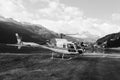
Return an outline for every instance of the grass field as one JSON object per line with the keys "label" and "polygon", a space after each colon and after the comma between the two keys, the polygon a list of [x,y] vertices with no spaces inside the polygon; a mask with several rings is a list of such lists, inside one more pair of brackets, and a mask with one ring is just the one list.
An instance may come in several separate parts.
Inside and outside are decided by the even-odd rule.
{"label": "grass field", "polygon": [[[120,59],[118,58],[96,58],[80,57],[70,60],[50,59],[50,56],[48,55],[36,55],[34,54],[36,53],[31,53],[35,55],[26,55],[21,56],[13,55],[15,56],[9,55],[0,55],[0,80],[120,80]],[[39,53],[42,54],[47,54],[45,53]]]}

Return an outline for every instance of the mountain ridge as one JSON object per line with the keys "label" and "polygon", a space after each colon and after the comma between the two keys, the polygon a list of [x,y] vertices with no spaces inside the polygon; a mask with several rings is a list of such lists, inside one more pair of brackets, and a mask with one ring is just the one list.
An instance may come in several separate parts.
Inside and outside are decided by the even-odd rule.
{"label": "mountain ridge", "polygon": [[118,32],[116,33],[109,34],[97,40],[96,43],[99,45],[103,45],[104,43],[105,47],[109,48],[120,47],[120,32]]}
{"label": "mountain ridge", "polygon": [[21,36],[23,41],[34,42],[41,44],[45,43],[46,40],[54,37],[57,37],[57,34],[52,31],[49,30],[40,25],[39,26],[34,24],[28,24],[24,23],[24,24],[13,19],[10,19],[2,17],[2,20],[0,17],[0,34],[1,38],[0,39],[0,43],[14,43],[18,42],[16,40],[15,33],[17,33]]}

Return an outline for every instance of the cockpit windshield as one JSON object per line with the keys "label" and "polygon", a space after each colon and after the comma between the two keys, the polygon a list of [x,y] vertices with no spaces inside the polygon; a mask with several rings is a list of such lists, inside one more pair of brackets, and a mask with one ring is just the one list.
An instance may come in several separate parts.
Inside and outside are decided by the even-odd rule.
{"label": "cockpit windshield", "polygon": [[76,52],[75,45],[73,44],[67,44],[68,50],[70,52]]}
{"label": "cockpit windshield", "polygon": [[77,45],[76,44],[76,49],[81,49],[81,46]]}

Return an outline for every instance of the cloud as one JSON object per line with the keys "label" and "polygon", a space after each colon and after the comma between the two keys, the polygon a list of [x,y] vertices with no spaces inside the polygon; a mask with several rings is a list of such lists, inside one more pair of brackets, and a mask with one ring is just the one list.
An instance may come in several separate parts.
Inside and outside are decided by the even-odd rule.
{"label": "cloud", "polygon": [[119,20],[120,22],[120,13],[113,13],[112,15],[112,19],[116,21],[117,20]]}
{"label": "cloud", "polygon": [[[99,19],[91,18],[85,16],[83,11],[76,7],[70,6],[68,6],[62,3],[61,4],[59,0],[0,0],[0,15],[5,16],[3,17],[14,18],[15,20],[29,22],[36,24],[40,24],[51,30],[56,31],[54,32],[65,33],[81,33],[87,31],[92,34],[95,34],[101,36],[118,31],[120,30],[119,26],[114,24],[109,23]],[[113,19],[120,19],[120,15],[118,14],[114,14],[112,15]]]}
{"label": "cloud", "polygon": [[69,20],[73,18],[80,17],[78,16],[83,16],[83,12],[78,9],[79,8],[73,7],[68,7],[63,4],[61,4],[58,2],[49,2],[47,7],[42,9],[39,9],[39,13],[45,17],[42,18],[46,19],[45,18],[53,20],[57,21],[55,20]]}
{"label": "cloud", "polygon": [[23,9],[23,7],[22,6],[17,4],[18,3],[14,3],[16,2],[12,0],[0,0],[0,14],[7,17],[10,17],[16,14],[16,13],[20,13]]}

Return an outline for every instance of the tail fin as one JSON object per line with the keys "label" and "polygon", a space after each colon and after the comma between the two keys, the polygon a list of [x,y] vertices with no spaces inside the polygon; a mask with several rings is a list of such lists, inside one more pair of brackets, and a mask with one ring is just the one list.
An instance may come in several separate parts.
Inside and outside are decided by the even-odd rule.
{"label": "tail fin", "polygon": [[18,49],[21,49],[22,45],[21,37],[17,34],[19,33],[14,34],[16,35],[17,41]]}

